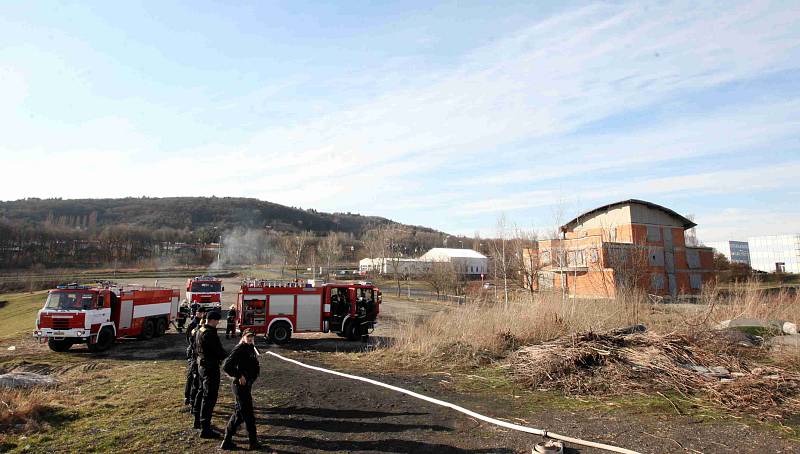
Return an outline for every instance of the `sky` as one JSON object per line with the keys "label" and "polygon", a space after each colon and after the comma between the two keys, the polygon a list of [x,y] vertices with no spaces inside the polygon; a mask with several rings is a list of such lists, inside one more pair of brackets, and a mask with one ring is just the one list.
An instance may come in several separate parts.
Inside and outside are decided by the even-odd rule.
{"label": "sky", "polygon": [[308,2],[236,2],[0,2],[0,199],[198,196],[241,196],[323,211],[378,215],[455,234],[492,236],[500,216],[517,227],[545,231],[599,205],[632,198],[649,200],[695,218],[701,241],[745,239],[749,236],[800,232],[800,2],[498,2]]}

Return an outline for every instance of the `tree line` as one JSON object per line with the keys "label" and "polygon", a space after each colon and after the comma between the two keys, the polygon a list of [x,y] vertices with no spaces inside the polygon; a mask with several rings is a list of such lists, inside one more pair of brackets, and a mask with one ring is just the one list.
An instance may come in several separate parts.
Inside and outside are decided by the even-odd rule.
{"label": "tree line", "polygon": [[179,264],[212,264],[217,255],[209,246],[231,236],[230,247],[235,249],[237,245],[235,232],[251,232],[248,239],[265,247],[256,250],[254,261],[262,262],[280,249],[271,245],[273,238],[302,236],[321,238],[332,232],[357,243],[371,229],[384,225],[396,225],[421,234],[436,237],[443,234],[428,228],[398,224],[384,218],[349,213],[322,213],[312,209],[301,209],[248,198],[189,197],[159,198],[141,198],[64,200],[32,198],[6,202],[0,201],[0,268],[59,267],[93,267],[113,264],[134,265],[145,262],[162,261]]}
{"label": "tree line", "polygon": [[[381,225],[367,230],[361,235],[352,232],[278,231],[272,228],[258,229],[239,227],[228,230],[219,227],[205,226],[195,230],[166,227],[152,228],[134,225],[108,225],[83,228],[46,222],[36,224],[0,219],[0,269],[51,268],[90,268],[94,267],[191,265],[212,266],[220,259],[219,267],[228,264],[279,264],[285,267],[315,264],[330,269],[341,261],[351,264],[374,251],[371,242],[376,230],[386,229]],[[392,228],[405,231],[402,242],[392,246],[398,250],[408,254],[440,244],[445,234],[398,224]],[[221,255],[217,251],[221,240],[222,246]]]}

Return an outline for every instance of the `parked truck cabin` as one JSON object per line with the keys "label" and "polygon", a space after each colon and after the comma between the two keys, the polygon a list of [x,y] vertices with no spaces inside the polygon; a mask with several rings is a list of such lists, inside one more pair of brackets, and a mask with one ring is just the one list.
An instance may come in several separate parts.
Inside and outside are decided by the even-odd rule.
{"label": "parked truck cabin", "polygon": [[221,308],[221,296],[224,289],[221,279],[210,276],[199,276],[187,279],[186,288],[186,298],[189,303],[197,303],[202,307],[208,309],[208,308],[217,309]]}
{"label": "parked truck cabin", "polygon": [[180,294],[179,290],[160,288],[126,288],[112,284],[88,285],[68,284],[50,290],[42,309],[38,313],[36,319],[36,328],[32,336],[47,344],[53,351],[65,351],[74,345],[84,343],[92,351],[101,351],[110,347],[116,338],[129,337],[138,337],[146,339],[164,334],[170,323],[176,316]]}

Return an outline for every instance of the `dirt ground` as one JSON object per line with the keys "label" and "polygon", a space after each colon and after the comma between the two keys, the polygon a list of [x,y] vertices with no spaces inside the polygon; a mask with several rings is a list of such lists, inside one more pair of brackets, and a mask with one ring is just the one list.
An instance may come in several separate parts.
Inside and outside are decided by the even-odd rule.
{"label": "dirt ground", "polygon": [[[461,414],[390,390],[306,369],[267,355],[261,355],[262,373],[254,389],[260,440],[267,446],[266,452],[293,453],[353,452],[364,453],[528,453],[541,438],[492,426]],[[728,419],[710,422],[680,415],[636,413],[610,405],[607,410],[569,410],[548,406],[533,408],[522,393],[465,392],[457,390],[448,374],[362,373],[349,362],[337,363],[335,352],[353,352],[375,347],[375,343],[389,334],[393,320],[402,317],[424,317],[447,308],[439,304],[411,302],[385,298],[378,328],[368,343],[352,342],[327,334],[298,335],[286,346],[267,345],[261,338],[258,346],[261,352],[270,350],[297,360],[379,380],[463,406],[482,414],[570,436],[618,445],[644,453],[702,452],[707,453],[800,453],[800,442],[781,437],[779,431]],[[74,347],[73,355],[85,357],[87,362],[96,362],[104,358],[124,360],[172,360],[180,368],[185,346],[181,334],[169,333],[163,337],[145,341],[132,340],[120,342],[111,350],[100,355],[91,355],[81,347]],[[15,352],[3,351],[0,356],[27,355],[46,348],[27,339]],[[224,307],[234,302],[238,280],[230,279],[225,282]],[[231,411],[230,404],[224,403],[216,409],[214,425],[221,428]],[[216,452],[216,443],[199,443],[193,450]],[[181,287],[185,279],[163,279],[158,285]],[[568,453],[604,452],[570,444]],[[187,417],[182,437],[195,437]],[[220,394],[230,393],[227,380],[223,380]],[[236,342],[222,338],[227,350]],[[244,443],[243,427],[237,441]],[[135,282],[149,286],[153,282]],[[224,333],[224,320],[220,328]]]}

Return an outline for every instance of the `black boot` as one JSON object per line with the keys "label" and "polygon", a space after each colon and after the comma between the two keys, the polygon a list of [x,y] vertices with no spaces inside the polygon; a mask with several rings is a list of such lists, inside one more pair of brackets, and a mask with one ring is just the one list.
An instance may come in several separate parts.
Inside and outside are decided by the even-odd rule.
{"label": "black boot", "polygon": [[237,449],[237,447],[233,442],[231,438],[226,434],[220,446],[219,445],[219,449],[224,450],[233,450]]}
{"label": "black boot", "polygon": [[218,439],[222,438],[219,433],[216,432],[210,429],[203,428],[200,434],[200,438],[207,439]]}
{"label": "black boot", "polygon": [[193,427],[195,429],[202,429],[202,425],[200,420],[196,415],[195,417]]}
{"label": "black boot", "polygon": [[257,440],[250,440],[249,443],[249,450],[254,451],[261,450],[264,446]]}

